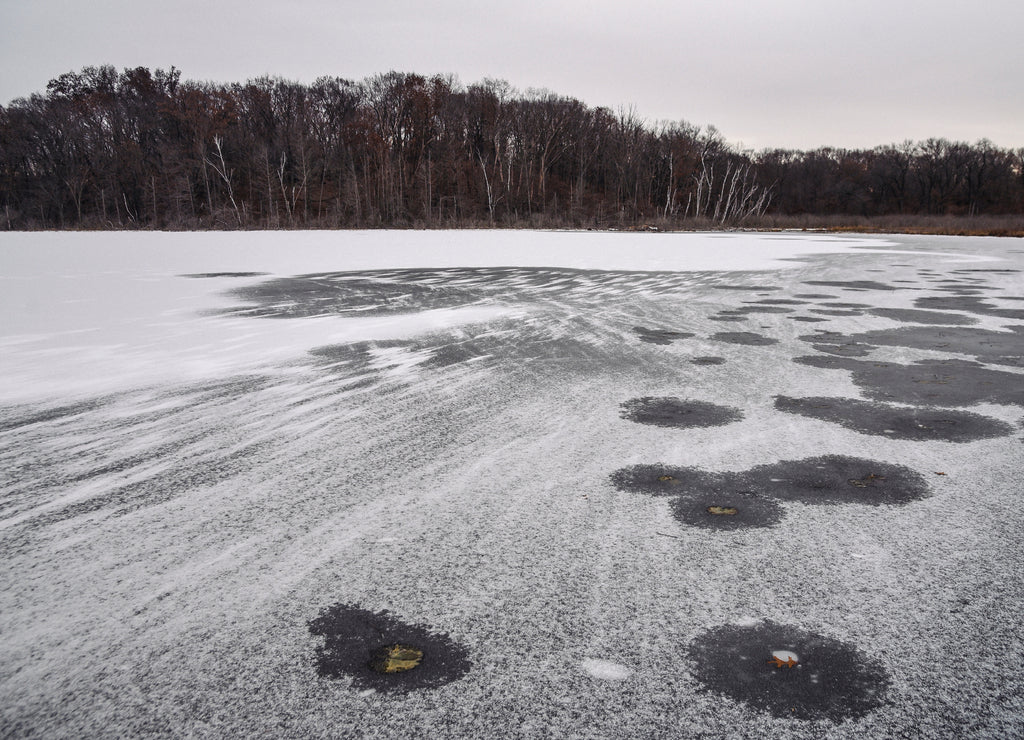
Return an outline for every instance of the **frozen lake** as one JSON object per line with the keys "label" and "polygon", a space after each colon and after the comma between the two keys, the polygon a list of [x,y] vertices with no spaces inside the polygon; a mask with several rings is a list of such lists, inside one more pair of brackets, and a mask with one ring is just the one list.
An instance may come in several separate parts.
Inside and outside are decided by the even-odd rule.
{"label": "frozen lake", "polygon": [[[318,344],[407,338],[455,326],[514,316],[524,308],[523,300],[502,301],[501,291],[516,290],[515,283],[479,294],[412,307],[417,310],[375,310],[372,295],[342,310],[311,301],[300,322],[256,322],[215,315],[217,309],[232,305],[225,293],[232,288],[296,275],[425,268],[432,269],[529,267],[600,271],[696,272],[777,267],[783,260],[824,251],[842,253],[880,243],[853,238],[705,234],[684,236],[637,234],[490,231],[375,232],[96,233],[68,234],[6,234],[0,237],[0,344],[5,350],[0,372],[0,400],[58,397],[77,392],[96,393],[160,381],[196,381],[272,367],[285,358],[294,359]],[[394,278],[383,277],[379,284],[396,285]],[[286,291],[278,297],[283,303],[294,299]],[[385,302],[396,296],[381,294]]]}
{"label": "frozen lake", "polygon": [[[834,737],[1009,737],[1023,732],[1024,560],[1019,492],[1024,389],[1024,246],[1017,240],[945,237],[462,231],[0,234],[0,545],[5,559],[0,594],[0,719],[4,736],[89,737],[660,737],[721,736]],[[379,650],[395,643],[420,649],[421,663],[401,673],[375,673]]]}

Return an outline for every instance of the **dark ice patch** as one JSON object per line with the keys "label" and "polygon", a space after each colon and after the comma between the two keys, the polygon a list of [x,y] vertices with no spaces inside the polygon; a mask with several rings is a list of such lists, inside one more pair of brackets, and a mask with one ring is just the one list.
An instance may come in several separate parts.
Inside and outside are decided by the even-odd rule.
{"label": "dark ice patch", "polygon": [[780,314],[785,313],[790,313],[795,310],[786,306],[768,305],[748,305],[735,309],[733,313],[740,314],[773,313]]}
{"label": "dark ice patch", "polygon": [[339,273],[331,273],[341,279],[357,279],[396,284],[412,284],[433,288],[458,290],[503,301],[533,300],[557,295],[559,300],[585,299],[589,304],[600,297],[619,298],[630,295],[673,295],[693,284],[693,273],[582,270],[566,268],[502,267],[456,267],[452,268],[405,268]]}
{"label": "dark ice patch", "polygon": [[1020,374],[989,369],[979,363],[957,360],[919,361],[911,365],[865,361],[849,358],[814,356],[793,358],[796,363],[827,369],[842,369],[851,371],[853,381],[871,399],[918,405],[969,406],[984,402],[1024,405],[1024,385]]}
{"label": "dark ice patch", "polygon": [[714,334],[709,337],[713,340],[742,345],[755,346],[764,346],[777,344],[779,340],[761,335],[753,332],[719,332]]}
{"label": "dark ice patch", "polygon": [[827,343],[821,342],[812,345],[813,349],[821,352],[838,356],[855,357],[867,356],[874,347],[870,345],[850,341],[844,342]]}
{"label": "dark ice patch", "polygon": [[702,366],[709,366],[725,364],[726,360],[724,357],[714,356],[698,356],[700,357],[695,357],[690,360],[691,364]]}
{"label": "dark ice patch", "polygon": [[743,419],[743,413],[738,409],[700,401],[679,399],[675,397],[643,397],[630,400],[621,404],[620,416],[625,419],[639,423],[665,427],[686,428],[719,426],[737,422]]}
{"label": "dark ice patch", "polygon": [[927,296],[916,299],[914,303],[918,308],[945,311],[961,311],[983,315],[1012,319],[1024,319],[1024,309],[1010,309],[1000,308],[975,296]]}
{"label": "dark ice patch", "polygon": [[611,482],[618,490],[636,493],[641,493],[658,497],[674,496],[693,491],[713,491],[718,475],[693,468],[687,468],[656,463],[654,464],[639,464],[617,470],[610,475]]}
{"label": "dark ice patch", "polygon": [[775,408],[782,411],[839,424],[860,433],[914,441],[943,441],[960,443],[1011,435],[1015,428],[1002,421],[974,413],[930,408],[900,407],[848,398],[820,397],[794,398],[776,395]]}
{"label": "dark ice patch", "polygon": [[744,301],[743,304],[758,305],[778,305],[783,306],[806,305],[808,301],[789,299],[762,299],[757,301]]}
{"label": "dark ice patch", "polygon": [[672,499],[670,504],[675,518],[686,525],[719,530],[776,526],[785,514],[779,501],[794,501],[806,504],[831,505],[838,504],[903,505],[928,496],[931,490],[924,478],[909,468],[879,461],[839,456],[824,456],[758,466],[745,471],[714,473],[695,468],[650,464],[633,465],[613,472],[609,480],[618,490]]}
{"label": "dark ice patch", "polygon": [[[347,344],[330,345],[313,348],[307,352],[313,358],[320,369],[342,381],[342,385],[336,386],[334,390],[340,392],[348,392],[366,388],[376,385],[384,379],[386,373],[399,367],[397,362],[384,360],[383,356],[375,354],[375,350],[384,350],[392,348],[401,348],[411,353],[414,349],[410,342],[398,340],[385,340],[373,342],[358,342]],[[430,360],[425,357],[415,364],[419,367],[425,367]],[[412,359],[411,355],[406,353],[405,359]]]}
{"label": "dark ice patch", "polygon": [[[373,343],[364,341],[346,344],[329,345],[313,348],[307,352],[312,356],[318,358],[327,364],[345,366],[355,369],[361,369],[369,366],[372,361],[372,350],[376,347],[394,345],[391,341]],[[408,343],[396,343],[400,346]]]}
{"label": "dark ice patch", "polygon": [[858,310],[831,309],[815,309],[813,308],[808,310],[813,313],[828,316],[859,316],[863,315],[863,312]]}
{"label": "dark ice patch", "polygon": [[660,464],[631,466],[612,473],[611,481],[620,490],[659,496],[681,496],[693,499],[706,496],[722,500],[744,495],[810,504],[832,505],[837,504],[902,505],[928,496],[930,490],[924,478],[908,467],[874,460],[834,455],[796,460],[786,460],[754,467],[745,471],[714,473],[695,468],[665,466]]}
{"label": "dark ice patch", "polygon": [[735,314],[732,313],[728,314],[722,314],[710,317],[709,318],[713,321],[736,322],[745,320],[745,316],[741,314]]}
{"label": "dark ice patch", "polygon": [[716,492],[712,491],[697,491],[690,494],[679,494],[670,504],[674,518],[680,523],[705,529],[726,530],[772,527],[782,520],[784,513],[783,509],[776,501],[749,491]]}
{"label": "dark ice patch", "polygon": [[933,289],[947,292],[956,296],[976,296],[985,295],[986,291],[976,288],[970,288],[950,286],[937,286]]}
{"label": "dark ice patch", "polygon": [[[65,479],[68,484],[73,484],[92,480],[114,474],[123,474],[162,459],[166,459],[187,447],[187,443],[181,440],[158,446],[145,452],[118,457],[111,462],[91,467],[84,471],[70,476]],[[147,484],[152,488],[151,481],[147,480]]]}
{"label": "dark ice patch", "polygon": [[872,315],[907,323],[946,325],[969,325],[976,324],[978,320],[960,313],[915,309],[887,308],[878,308],[867,311]]}
{"label": "dark ice patch", "polygon": [[410,347],[408,342],[387,340],[378,342],[359,342],[347,344],[329,345],[311,349],[307,353],[316,359],[321,367],[333,374],[338,374],[348,378],[359,376],[378,376],[381,372],[396,368],[397,364],[385,365],[375,365],[374,350],[396,347]]}
{"label": "dark ice patch", "polygon": [[816,293],[799,293],[794,295],[795,298],[810,299],[832,299],[838,297],[830,294]]}
{"label": "dark ice patch", "polygon": [[180,275],[180,277],[197,279],[214,278],[243,278],[264,276],[270,273],[262,272],[210,272],[206,273],[193,273]]}
{"label": "dark ice patch", "polygon": [[[229,452],[219,450],[212,454],[195,455],[185,458],[170,468],[130,483],[105,488],[97,495],[75,500],[60,508],[50,510],[28,519],[27,525],[34,529],[88,515],[102,514],[107,517],[120,517],[144,508],[159,506],[200,488],[213,486],[237,476],[255,467],[271,445],[264,442],[257,442]],[[108,472],[102,470],[88,472],[78,477],[84,480]],[[152,456],[143,455],[127,462],[146,463]],[[120,466],[115,464],[110,467],[115,473]],[[165,451],[173,450],[176,446],[168,446]]]}
{"label": "dark ice patch", "polygon": [[590,320],[586,311],[552,322],[525,322],[515,319],[504,319],[423,334],[414,339],[361,342],[315,348],[309,352],[330,373],[380,372],[402,364],[425,370],[433,370],[464,366],[471,362],[476,367],[504,365],[517,371],[535,373],[606,372],[610,369],[635,369],[637,361],[636,348],[621,342],[608,342],[605,326]]}
{"label": "dark ice patch", "polygon": [[871,304],[858,303],[854,302],[825,302],[819,305],[830,308],[858,309],[863,308],[872,308]]}
{"label": "dark ice patch", "polygon": [[589,367],[606,369],[617,366],[635,366],[636,354],[619,353],[618,346],[570,336],[556,336],[542,331],[524,330],[513,337],[506,334],[497,335],[484,333],[459,338],[437,337],[432,340],[418,340],[410,346],[413,352],[429,352],[430,357],[422,362],[422,367],[429,369],[452,367],[476,361],[487,364],[511,362],[521,369],[527,366],[538,372],[541,366],[557,366],[564,372],[569,370],[582,371]]}
{"label": "dark ice patch", "polygon": [[[836,722],[864,716],[886,704],[890,683],[889,677],[883,666],[851,644],[791,626],[765,620],[753,625],[724,625],[707,630],[692,641],[687,651],[695,678],[703,684],[705,690],[730,698],[777,717],[790,717],[802,720],[828,720]],[[792,667],[777,665],[773,660],[773,651],[788,651],[798,656],[798,663]]]}
{"label": "dark ice patch", "polygon": [[58,422],[96,410],[105,404],[107,400],[90,400],[72,404],[42,408],[30,405],[0,406],[0,434],[20,428],[42,423]]}
{"label": "dark ice patch", "polygon": [[927,482],[921,475],[904,466],[867,459],[835,455],[829,455],[757,466],[739,475],[742,479],[742,485],[748,490],[756,490],[785,501],[796,501],[807,504],[831,505],[835,504],[902,505],[926,497],[930,492]]}
{"label": "dark ice patch", "polygon": [[273,385],[273,380],[267,376],[259,375],[240,375],[229,378],[197,383],[190,386],[167,393],[163,398],[172,399],[178,398],[182,393],[188,393],[194,396],[192,404],[229,401],[240,398],[255,392],[269,388]]}
{"label": "dark ice patch", "polygon": [[[324,643],[316,649],[316,666],[319,677],[335,679],[349,676],[355,689],[371,689],[388,693],[405,693],[413,690],[435,688],[462,678],[472,667],[467,650],[445,634],[436,632],[426,625],[405,623],[386,611],[375,612],[350,605],[334,604],[308,623],[310,633],[324,638]],[[379,673],[369,666],[381,648],[396,645],[409,645],[423,652],[422,661],[413,669],[395,673]]]}
{"label": "dark ice patch", "polygon": [[892,291],[901,289],[888,284],[875,281],[865,280],[839,281],[822,281],[804,281],[805,284],[810,285],[828,287],[835,287],[850,290],[873,290]]}
{"label": "dark ice patch", "polygon": [[774,500],[744,486],[742,481],[734,476],[711,473],[699,469],[655,464],[642,464],[623,468],[611,474],[610,480],[618,490],[655,496],[672,498],[671,507],[674,518],[686,525],[719,530],[770,527],[780,522],[784,514],[782,507]]}
{"label": "dark ice patch", "polygon": [[[806,366],[824,369],[842,369],[853,370],[859,366],[854,361],[848,360],[837,357],[825,357],[818,355],[792,357],[792,361]],[[883,365],[879,362],[879,366]]]}
{"label": "dark ice patch", "polygon": [[692,333],[658,329],[653,329],[639,326],[635,326],[633,330],[642,342],[660,345],[667,345],[676,340],[688,338],[695,335]]}
{"label": "dark ice patch", "polygon": [[830,321],[827,319],[818,317],[798,316],[793,317],[787,317],[793,320],[806,323],[818,323]]}
{"label": "dark ice patch", "polygon": [[744,291],[755,292],[774,291],[782,289],[778,286],[764,285],[751,285],[729,284],[720,284],[711,286],[714,289],[721,290]]}
{"label": "dark ice patch", "polygon": [[875,330],[852,335],[846,338],[850,341],[858,341],[878,346],[896,346],[973,355],[980,361],[995,364],[1024,367],[1024,326],[1009,327],[1009,331],[996,331],[984,329],[936,326],[912,326],[883,330]]}
{"label": "dark ice patch", "polygon": [[233,307],[217,310],[216,314],[269,318],[303,318],[333,314],[338,315],[355,314],[366,316],[421,312],[425,310],[461,306],[480,301],[481,293],[469,289],[441,284],[424,284],[410,280],[400,281],[355,276],[349,273],[326,273],[306,276],[278,278],[233,290],[230,294],[254,305]]}
{"label": "dark ice patch", "polygon": [[1024,327],[1009,327],[1009,331],[996,331],[984,329],[924,325],[920,326],[909,326],[844,335],[838,332],[820,332],[814,335],[803,335],[799,339],[818,345],[833,345],[894,346],[974,355],[978,360],[986,363],[1022,367],[1024,363]]}
{"label": "dark ice patch", "polygon": [[430,358],[422,363],[424,367],[433,368],[444,368],[482,359],[490,356],[488,349],[483,343],[474,341],[465,341],[443,345],[433,350]]}

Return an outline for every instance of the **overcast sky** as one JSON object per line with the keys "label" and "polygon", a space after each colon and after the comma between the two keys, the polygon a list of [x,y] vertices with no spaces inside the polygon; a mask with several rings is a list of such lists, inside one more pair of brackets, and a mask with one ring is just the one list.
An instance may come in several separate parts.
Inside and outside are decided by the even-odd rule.
{"label": "overcast sky", "polygon": [[677,120],[716,125],[730,142],[752,148],[864,147],[932,136],[971,141],[986,137],[1001,146],[1024,148],[1024,0],[566,0],[533,0],[492,4],[478,0],[288,0],[269,3],[256,0],[0,0],[0,104],[44,89],[49,78],[90,65],[178,67],[185,78],[231,82],[269,74],[310,82],[322,74],[356,79],[393,69],[424,74],[453,73],[465,84],[487,77],[506,79],[518,88],[541,87],[614,109],[631,106],[647,121]]}

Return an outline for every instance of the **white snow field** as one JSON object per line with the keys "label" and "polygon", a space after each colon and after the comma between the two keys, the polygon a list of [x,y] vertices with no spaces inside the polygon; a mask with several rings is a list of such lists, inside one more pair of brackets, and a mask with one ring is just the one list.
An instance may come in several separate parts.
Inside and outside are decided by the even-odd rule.
{"label": "white snow field", "polygon": [[[1024,558],[1020,476],[1024,461],[1024,245],[1018,240],[949,237],[461,231],[460,232],[0,233],[0,737],[385,738],[1024,737]],[[404,672],[374,673],[380,649],[409,644],[422,652],[422,663]]]}

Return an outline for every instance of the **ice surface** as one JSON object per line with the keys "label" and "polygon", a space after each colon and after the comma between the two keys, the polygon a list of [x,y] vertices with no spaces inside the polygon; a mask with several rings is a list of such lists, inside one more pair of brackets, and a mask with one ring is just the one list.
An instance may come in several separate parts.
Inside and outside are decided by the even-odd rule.
{"label": "ice surface", "polygon": [[[524,737],[954,737],[967,726],[979,737],[1013,737],[1024,711],[1019,666],[1023,510],[1017,505],[1023,450],[1018,434],[956,445],[864,435],[841,425],[778,412],[774,397],[859,397],[849,372],[791,361],[816,350],[800,339],[809,330],[783,313],[742,314],[736,327],[778,340],[762,346],[715,342],[716,315],[760,299],[796,300],[794,317],[825,301],[849,299],[901,312],[938,290],[918,272],[951,279],[964,259],[1022,268],[1015,241],[940,238],[465,232],[279,232],[260,234],[2,234],[0,249],[0,735],[49,737],[487,737],[502,733]],[[755,625],[766,619],[856,645],[885,667],[899,701],[840,725],[780,719],[703,690],[685,646],[715,625]],[[718,474],[821,455],[850,455],[906,466],[928,479],[934,495],[901,507],[787,505],[779,526],[739,531],[704,530],[680,525],[667,498],[620,492],[609,478],[618,468],[656,463]],[[337,603],[390,614],[464,644],[472,667],[464,679],[400,697],[319,675],[310,621]],[[741,409],[743,417],[726,426],[665,429],[619,418],[622,403],[644,397],[677,397]],[[885,344],[870,359],[899,364],[945,359],[947,350]],[[976,274],[986,298],[1024,296],[1024,273]],[[886,329],[894,320],[864,312],[814,325],[845,334]],[[1016,426],[1021,409],[987,401],[978,412]],[[678,333],[668,345],[642,342],[637,326]],[[970,661],[948,664],[966,635],[979,635]],[[978,330],[1003,333],[1014,318],[984,314]],[[258,303],[236,289],[276,281]],[[760,662],[780,648],[811,654],[776,640],[755,655]],[[815,299],[807,281],[837,284]],[[866,290],[868,280],[902,290]],[[691,362],[720,354],[721,365]]]}
{"label": "ice surface", "polygon": [[[559,232],[458,231],[384,231],[316,232],[92,233],[3,233],[0,239],[0,401],[10,402],[109,392],[158,382],[194,382],[252,370],[263,370],[320,344],[395,339],[520,313],[507,306],[491,305],[432,310],[396,316],[348,317],[326,316],[285,323],[255,322],[206,314],[231,304],[225,291],[279,276],[394,268],[521,266],[647,271],[763,270],[782,265],[778,261],[821,252],[849,253],[858,248],[887,246],[882,240],[819,236],[778,238],[751,234],[634,234]],[[556,292],[565,288],[556,280],[543,289]],[[202,279],[187,278],[183,275],[227,275]]]}

